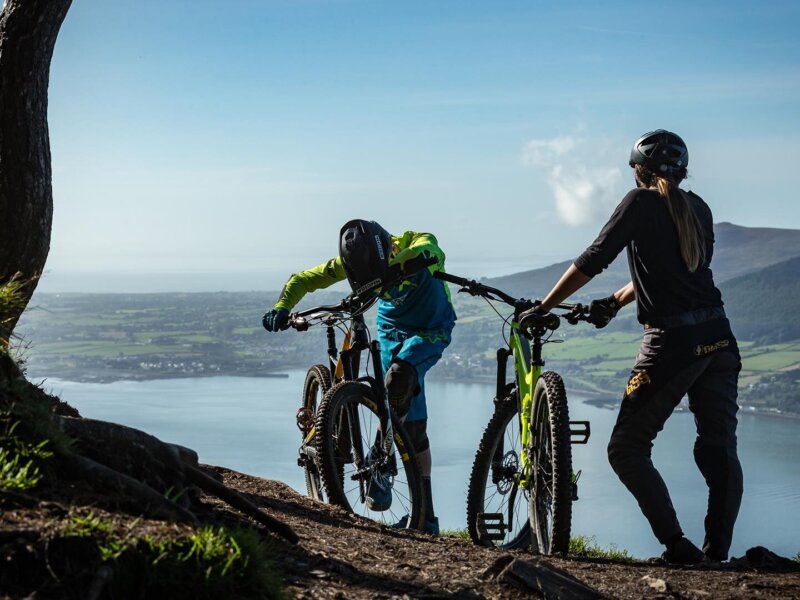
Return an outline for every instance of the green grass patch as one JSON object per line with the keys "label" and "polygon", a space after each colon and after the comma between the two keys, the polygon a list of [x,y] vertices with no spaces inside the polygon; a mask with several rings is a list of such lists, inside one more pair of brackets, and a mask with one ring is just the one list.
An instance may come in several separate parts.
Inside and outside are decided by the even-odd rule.
{"label": "green grass patch", "polygon": [[159,597],[205,599],[228,598],[248,598],[271,599],[284,598],[283,585],[274,566],[275,550],[253,529],[238,528],[229,530],[222,527],[204,527],[175,538],[159,539],[149,536],[135,537],[129,532],[123,535],[115,535],[113,526],[105,524],[92,514],[75,524],[75,530],[96,540],[100,561],[113,565],[115,575],[113,585],[116,597],[130,596],[134,589],[140,597]]}
{"label": "green grass patch", "polygon": [[624,359],[631,363],[641,342],[641,334],[615,333],[598,334],[592,337],[571,337],[565,333],[564,342],[560,344],[552,344],[545,346],[545,356],[552,360],[578,361],[590,359],[596,359],[611,360]]}
{"label": "green grass patch", "polygon": [[446,529],[441,531],[440,535],[448,537],[453,537],[461,539],[469,540],[470,538],[468,531],[465,527],[464,529]]}
{"label": "green grass patch", "polygon": [[750,371],[775,371],[789,367],[800,363],[800,351],[794,350],[773,349],[773,350],[756,354],[752,354],[743,356],[743,370]]}
{"label": "green grass patch", "polygon": [[626,549],[619,549],[615,544],[611,544],[608,548],[603,548],[598,545],[594,536],[575,536],[570,539],[569,550],[569,554],[580,557],[595,558],[601,558],[621,562],[631,562],[635,560]]}
{"label": "green grass patch", "polygon": [[43,461],[51,457],[53,453],[47,448],[48,440],[31,441],[18,434],[20,422],[10,409],[0,413],[0,489],[15,491],[23,491],[35,487],[43,477],[39,468]]}

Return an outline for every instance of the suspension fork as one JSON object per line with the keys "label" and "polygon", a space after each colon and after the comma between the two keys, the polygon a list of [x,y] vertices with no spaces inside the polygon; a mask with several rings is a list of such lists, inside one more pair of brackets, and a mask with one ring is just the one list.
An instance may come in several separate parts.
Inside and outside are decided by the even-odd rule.
{"label": "suspension fork", "polygon": [[[495,405],[503,401],[506,396],[507,382],[506,383],[507,373],[507,366],[508,358],[512,355],[512,351],[506,348],[499,348],[496,353],[497,367],[496,390],[494,401]],[[499,463],[504,455],[504,439],[501,438],[491,460],[493,465]]]}
{"label": "suspension fork", "polygon": [[516,327],[512,327],[510,347],[514,357],[514,362],[517,379],[518,401],[520,429],[520,459],[521,473],[520,486],[524,489],[530,489],[532,466],[530,450],[533,446],[531,428],[532,422],[533,394],[536,383],[541,374],[543,361],[541,361],[541,339],[539,338],[538,350],[521,335]]}
{"label": "suspension fork", "polygon": [[370,345],[370,352],[373,363],[374,383],[375,396],[377,401],[380,424],[380,429],[383,433],[383,448],[387,456],[391,454],[393,447],[393,442],[394,434],[391,419],[391,409],[383,375],[383,370],[380,349],[380,343],[374,339]]}
{"label": "suspension fork", "polygon": [[[353,319],[351,327],[346,336],[337,366],[341,366],[342,376],[345,381],[352,381],[357,379],[359,370],[361,351],[368,347],[367,331],[363,316],[359,315]],[[357,405],[349,404],[345,411],[350,443],[350,451],[358,469],[364,464],[364,449],[358,409]],[[340,431],[345,424],[340,423]]]}

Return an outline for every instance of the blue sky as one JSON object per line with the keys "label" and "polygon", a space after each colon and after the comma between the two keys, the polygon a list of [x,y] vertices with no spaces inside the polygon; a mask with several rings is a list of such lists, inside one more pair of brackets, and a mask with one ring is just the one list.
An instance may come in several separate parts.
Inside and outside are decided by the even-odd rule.
{"label": "blue sky", "polygon": [[449,270],[476,276],[515,272],[575,256],[589,243],[632,181],[626,158],[635,137],[659,126],[682,134],[690,148],[690,186],[709,202],[717,220],[753,226],[800,228],[794,161],[800,150],[800,4],[788,2],[608,2],[295,0],[291,1],[123,1],[75,0],[59,36],[51,71],[50,114],[55,210],[52,246],[43,290],[276,289],[289,273],[334,256],[340,223],[355,217],[376,219],[393,232],[409,229],[435,232],[447,254]]}

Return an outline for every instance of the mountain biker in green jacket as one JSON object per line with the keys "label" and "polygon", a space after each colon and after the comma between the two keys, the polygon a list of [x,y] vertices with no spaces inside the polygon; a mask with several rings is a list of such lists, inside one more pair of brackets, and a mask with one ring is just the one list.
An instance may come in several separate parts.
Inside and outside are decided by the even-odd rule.
{"label": "mountain biker in green jacket", "polygon": [[[456,318],[447,286],[444,282],[433,277],[434,272],[444,269],[445,256],[433,234],[408,231],[398,236],[391,235],[374,221],[354,220],[345,224],[340,231],[340,255],[317,266],[292,275],[284,286],[273,309],[264,315],[263,323],[268,332],[287,328],[289,311],[308,293],[347,279],[355,293],[372,286],[384,277],[390,267],[402,266],[410,259],[421,255],[437,258],[437,263],[412,275],[395,287],[381,291],[378,302],[377,324],[386,388],[390,403],[404,422],[418,456],[423,478],[427,508],[424,530],[435,534],[439,532],[438,519],[434,514],[431,487],[431,455],[427,429],[427,412],[424,381],[425,374],[441,357],[449,342]],[[372,479],[366,496],[370,510],[387,510],[391,503],[391,490],[387,481]]]}

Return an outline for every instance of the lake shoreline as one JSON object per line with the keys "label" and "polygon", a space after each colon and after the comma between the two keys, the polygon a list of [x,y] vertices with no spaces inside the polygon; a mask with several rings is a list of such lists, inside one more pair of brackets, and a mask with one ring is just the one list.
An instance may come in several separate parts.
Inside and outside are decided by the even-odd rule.
{"label": "lake shoreline", "polygon": [[[124,376],[118,373],[99,372],[88,374],[60,373],[44,375],[37,373],[26,375],[31,381],[40,381],[41,386],[51,379],[75,383],[109,384],[124,381],[141,383],[151,381],[159,381],[181,379],[206,379],[218,377],[264,378],[262,379],[286,378],[290,376],[287,371],[265,373],[261,372],[253,373],[166,373],[160,374],[126,373]],[[567,395],[578,395],[584,398],[584,402],[598,408],[609,410],[618,410],[620,403],[611,393],[579,388],[573,388],[566,386]],[[800,420],[799,414],[740,407],[739,416],[748,415],[778,419]],[[454,383],[495,385],[494,376],[478,377],[464,377],[432,376],[427,380]],[[680,405],[676,412],[689,412],[685,406]],[[297,367],[288,370],[302,371],[305,367]]]}

